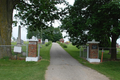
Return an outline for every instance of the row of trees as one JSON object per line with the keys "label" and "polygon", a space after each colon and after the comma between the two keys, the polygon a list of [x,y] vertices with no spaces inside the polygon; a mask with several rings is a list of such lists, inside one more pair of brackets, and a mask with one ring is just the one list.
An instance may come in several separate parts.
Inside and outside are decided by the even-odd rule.
{"label": "row of trees", "polygon": [[[118,0],[117,1],[105,0],[75,0],[75,2],[73,6],[69,6],[66,8],[68,11],[69,15],[68,15],[62,20],[62,24],[64,24],[60,27],[64,30],[67,30],[68,33],[71,38],[70,40],[71,40],[73,44],[78,46],[82,44],[86,44],[87,41],[94,39],[98,41],[100,41],[102,47],[105,46],[105,47],[109,47],[110,45],[110,43],[112,48],[111,52],[111,59],[115,60],[117,58],[116,55],[116,41],[118,38],[120,34],[120,4]],[[110,37],[112,38],[111,44],[110,42]],[[113,49],[114,46],[115,49]]]}
{"label": "row of trees", "polygon": [[31,36],[35,36],[39,39],[42,39],[43,42],[46,38],[47,39],[50,41],[54,42],[59,41],[59,39],[63,38],[62,35],[62,33],[61,33],[59,28],[49,27],[51,28],[48,28],[44,30],[30,31],[29,27],[27,30],[28,30],[27,38],[30,39],[33,37]]}

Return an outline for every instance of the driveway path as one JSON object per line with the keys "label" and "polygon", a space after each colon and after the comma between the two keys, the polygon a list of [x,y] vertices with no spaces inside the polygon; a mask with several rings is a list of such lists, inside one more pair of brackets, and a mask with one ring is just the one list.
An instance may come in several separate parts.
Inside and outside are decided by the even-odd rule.
{"label": "driveway path", "polygon": [[59,44],[55,43],[53,43],[50,53],[51,58],[50,61],[50,65],[48,66],[48,70],[46,70],[46,72],[45,79],[48,80],[110,80],[105,76],[92,69],[82,65],[83,64],[81,64],[76,60],[69,55],[64,49],[59,46]]}

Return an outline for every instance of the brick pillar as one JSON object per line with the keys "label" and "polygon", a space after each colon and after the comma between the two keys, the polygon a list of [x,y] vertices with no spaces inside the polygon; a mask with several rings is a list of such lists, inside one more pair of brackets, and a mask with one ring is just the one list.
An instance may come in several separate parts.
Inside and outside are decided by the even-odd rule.
{"label": "brick pillar", "polygon": [[29,41],[29,42],[28,55],[28,57],[37,57],[37,41]]}
{"label": "brick pillar", "polygon": [[91,43],[90,45],[89,43],[89,58],[93,58],[94,59],[98,58],[98,44]]}

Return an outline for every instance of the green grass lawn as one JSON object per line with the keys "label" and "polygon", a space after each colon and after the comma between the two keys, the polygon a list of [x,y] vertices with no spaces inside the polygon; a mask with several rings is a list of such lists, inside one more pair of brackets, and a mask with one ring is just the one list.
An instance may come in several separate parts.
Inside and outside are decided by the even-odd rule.
{"label": "green grass lawn", "polygon": [[49,56],[51,46],[52,44],[48,46],[47,47],[43,45],[41,49],[40,47],[40,55],[42,56],[42,60],[38,62],[26,62],[23,60],[14,60],[4,59],[0,59],[0,80],[45,80],[44,74],[45,76],[45,71],[50,62],[49,63],[50,58],[50,54]]}
{"label": "green grass lawn", "polygon": [[[111,79],[112,80],[120,80],[120,61],[107,61],[105,60],[110,59],[110,54],[108,54],[108,50],[105,50],[104,52],[104,56],[103,54],[104,58],[103,57],[104,61],[105,62],[98,64],[91,64],[85,60],[79,57],[80,51],[80,49],[78,49],[74,46],[70,44],[69,43],[68,48],[64,48],[70,55],[84,65],[96,70],[101,73],[105,75]],[[119,51],[117,55],[118,58],[120,58],[120,51]],[[101,51],[99,51],[100,55],[99,53],[99,57],[101,57]],[[120,49],[117,49],[119,50],[120,50]]]}

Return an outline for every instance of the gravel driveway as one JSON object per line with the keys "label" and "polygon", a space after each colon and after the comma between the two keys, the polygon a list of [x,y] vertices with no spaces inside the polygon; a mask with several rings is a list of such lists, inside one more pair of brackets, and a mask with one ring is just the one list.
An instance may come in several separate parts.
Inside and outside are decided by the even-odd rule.
{"label": "gravel driveway", "polygon": [[53,43],[50,53],[51,58],[50,61],[50,65],[48,66],[48,70],[46,70],[45,80],[110,80],[105,76],[92,69],[82,65],[83,64],[81,64],[76,60],[69,55],[64,49],[59,46],[59,44],[55,43]]}

